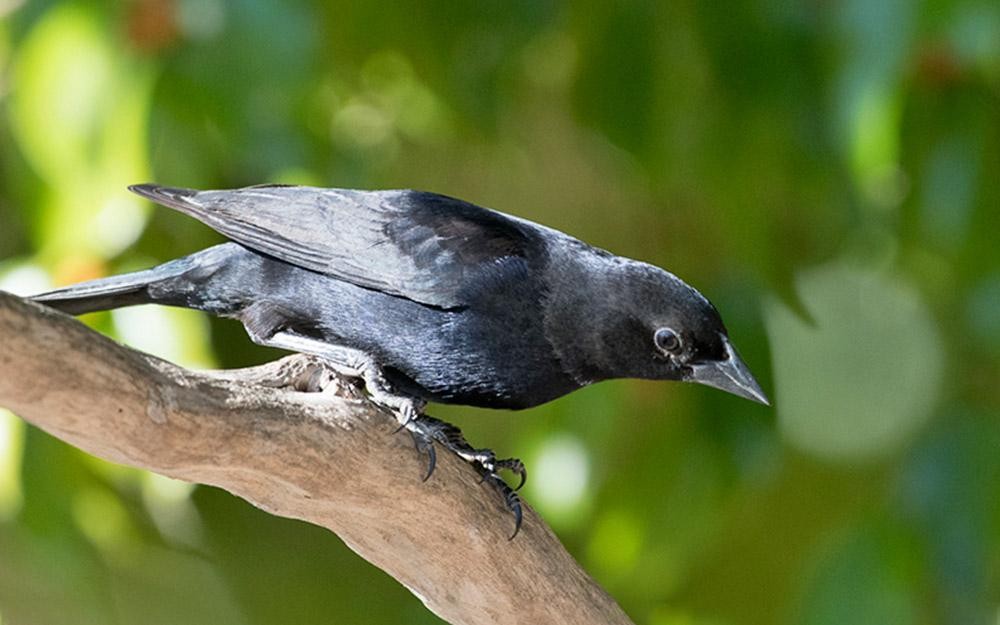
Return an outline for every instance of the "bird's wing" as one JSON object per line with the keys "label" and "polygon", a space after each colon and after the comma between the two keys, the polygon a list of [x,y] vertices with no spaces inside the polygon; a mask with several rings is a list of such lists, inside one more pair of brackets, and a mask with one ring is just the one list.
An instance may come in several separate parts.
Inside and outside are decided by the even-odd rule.
{"label": "bird's wing", "polygon": [[295,265],[365,287],[441,308],[454,308],[468,305],[478,292],[526,277],[534,236],[527,223],[457,199],[431,193],[414,191],[362,191],[274,185],[219,191],[198,191],[146,184],[129,187],[133,192],[194,217],[226,236],[251,249]]}

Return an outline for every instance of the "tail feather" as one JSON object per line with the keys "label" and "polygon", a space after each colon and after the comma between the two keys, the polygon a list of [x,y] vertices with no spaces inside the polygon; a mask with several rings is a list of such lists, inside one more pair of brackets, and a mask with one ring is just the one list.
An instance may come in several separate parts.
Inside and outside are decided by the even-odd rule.
{"label": "tail feather", "polygon": [[146,285],[112,285],[102,284],[102,279],[91,282],[85,283],[29,297],[31,300],[39,302],[68,314],[76,315],[140,304],[148,303],[148,299],[143,292]]}
{"label": "tail feather", "polygon": [[159,302],[159,297],[155,301],[148,287],[182,275],[192,267],[190,257],[169,262],[147,270],[84,282],[33,296],[30,299],[69,314],[76,315],[148,303]]}

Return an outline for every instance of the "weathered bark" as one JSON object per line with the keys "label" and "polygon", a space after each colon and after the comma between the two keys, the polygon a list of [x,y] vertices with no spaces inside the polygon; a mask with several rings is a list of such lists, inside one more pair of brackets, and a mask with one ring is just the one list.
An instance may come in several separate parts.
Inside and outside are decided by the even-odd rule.
{"label": "weathered bark", "polygon": [[98,457],[182,479],[221,487],[272,513],[308,521],[332,530],[360,555],[401,582],[439,616],[454,624],[524,623],[621,624],[631,623],[614,601],[580,568],[537,514],[526,506],[524,525],[516,539],[508,541],[513,522],[493,488],[481,482],[475,471],[449,453],[439,453],[437,470],[428,482],[421,482],[426,460],[417,454],[407,433],[394,433],[396,422],[344,384],[335,392],[308,393],[267,386],[266,382],[303,366],[304,357],[292,357],[258,368],[220,372],[192,372],[114,343],[71,318],[0,291],[0,404],[47,432]]}

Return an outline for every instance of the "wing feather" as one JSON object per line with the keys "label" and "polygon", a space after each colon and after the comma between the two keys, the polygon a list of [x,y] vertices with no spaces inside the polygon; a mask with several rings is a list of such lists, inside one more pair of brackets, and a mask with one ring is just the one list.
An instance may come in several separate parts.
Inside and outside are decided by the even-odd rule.
{"label": "wing feather", "polygon": [[537,250],[535,234],[528,223],[454,198],[420,191],[365,191],[277,185],[215,191],[199,191],[146,184],[130,186],[131,190],[153,201],[192,216],[231,239],[251,249],[295,265],[365,287],[441,308],[467,307],[482,289],[497,286],[497,281],[522,279]]}

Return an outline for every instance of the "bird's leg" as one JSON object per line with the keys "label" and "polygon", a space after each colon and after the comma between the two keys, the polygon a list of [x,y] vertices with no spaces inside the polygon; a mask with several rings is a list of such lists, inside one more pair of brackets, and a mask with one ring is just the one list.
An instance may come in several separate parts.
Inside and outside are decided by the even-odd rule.
{"label": "bird's leg", "polygon": [[369,395],[373,401],[393,413],[401,425],[417,417],[426,403],[421,400],[393,393],[381,370],[372,357],[361,350],[327,343],[285,331],[280,331],[268,336],[260,336],[251,331],[248,325],[248,332],[255,343],[321,357],[326,365],[340,376],[362,380]]}
{"label": "bird's leg", "polygon": [[393,393],[388,382],[384,377],[382,370],[369,355],[360,352],[354,358],[350,365],[365,382],[365,387],[374,402],[389,409],[395,416],[401,427],[405,427],[419,417],[426,406],[426,402],[419,399]]}
{"label": "bird's leg", "polygon": [[493,450],[473,448],[467,441],[459,428],[451,424],[427,415],[420,415],[406,427],[415,438],[420,437],[437,441],[451,451],[469,463],[480,467],[492,473],[502,470],[507,470],[520,476],[520,482],[514,490],[519,490],[523,485],[526,479],[526,470],[522,462],[517,458],[497,459]]}
{"label": "bird's leg", "polygon": [[[453,425],[427,415],[421,415],[404,424],[411,435],[418,450],[429,455],[428,470],[423,479],[428,479],[434,470],[437,459],[432,442],[436,441],[473,466],[484,480],[496,489],[515,518],[515,529],[510,538],[514,538],[520,529],[522,518],[522,507],[520,498],[516,491],[522,487],[526,479],[526,470],[519,458],[497,459],[495,453],[488,449],[475,449],[467,442],[460,429]],[[516,488],[512,488],[499,474],[499,470],[508,470],[520,476],[520,482]]]}
{"label": "bird's leg", "polygon": [[[265,338],[249,333],[254,341],[269,346],[320,356],[329,367],[340,375],[363,380],[367,391],[373,401],[391,412],[402,427],[410,432],[418,451],[428,455],[428,469],[423,479],[427,481],[436,467],[436,454],[433,443],[436,441],[469,463],[498,491],[515,518],[515,529],[511,538],[518,533],[522,519],[522,505],[516,492],[526,481],[526,469],[519,459],[498,459],[491,450],[474,448],[467,442],[459,429],[453,425],[423,414],[426,404],[423,400],[394,393],[381,368],[370,355],[360,350],[330,344],[282,331]],[[497,474],[501,470],[508,470],[520,476],[520,484],[513,489]]]}

